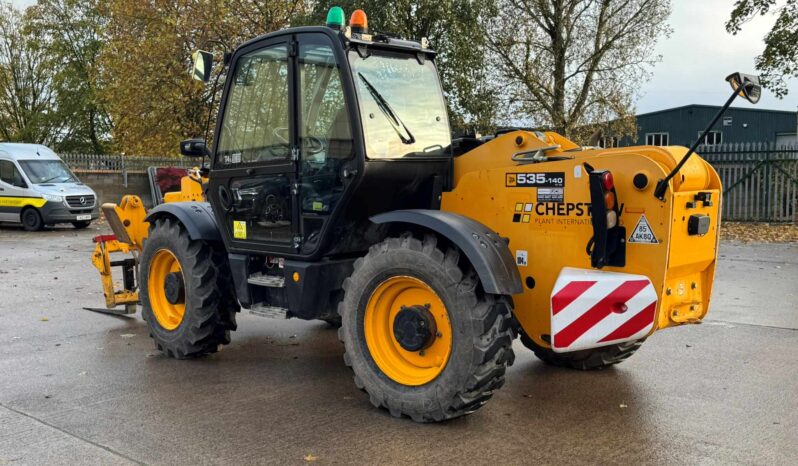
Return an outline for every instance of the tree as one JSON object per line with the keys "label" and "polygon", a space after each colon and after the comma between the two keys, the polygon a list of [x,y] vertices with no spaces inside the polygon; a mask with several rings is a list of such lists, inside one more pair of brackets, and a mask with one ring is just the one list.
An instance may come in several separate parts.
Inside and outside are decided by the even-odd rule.
{"label": "tree", "polygon": [[347,14],[361,7],[367,14],[371,31],[394,34],[406,39],[417,40],[427,37],[431,48],[439,52],[436,61],[449,108],[450,123],[455,134],[476,130],[481,131],[492,129],[497,109],[498,89],[490,83],[486,62],[487,45],[485,36],[477,19],[481,17],[490,18],[495,12],[495,0],[402,0],[387,2],[379,0],[337,1],[318,1],[310,18],[305,20],[308,24],[323,24],[328,9],[335,5],[342,6]]}
{"label": "tree", "polygon": [[42,44],[24,31],[29,21],[9,3],[0,2],[0,139],[49,145],[56,141],[63,128],[55,116],[54,97],[52,91],[52,79],[53,71]]}
{"label": "tree", "polygon": [[610,121],[616,135],[635,134],[633,103],[640,85],[649,77],[649,67],[659,59],[651,53],[659,37],[671,33],[666,21],[670,13],[670,0],[499,0],[499,16],[486,22],[488,42],[493,53],[497,72],[505,87],[505,120],[513,124],[526,121],[536,126],[549,128],[578,140],[584,140],[596,123]]}
{"label": "tree", "polygon": [[111,121],[99,94],[98,58],[103,45],[101,34],[105,26],[105,19],[100,13],[97,0],[38,0],[37,4],[26,10],[31,22],[28,27],[31,35],[36,35],[46,53],[54,72],[52,84],[56,110],[59,119],[63,122],[64,130],[56,144],[56,151],[104,153],[110,144]]}
{"label": "tree", "polygon": [[[286,0],[266,2],[254,0],[147,0],[132,2],[125,0],[101,0],[101,9],[108,19],[105,42],[100,58],[103,87],[101,92],[114,124],[113,132],[115,149],[126,154],[149,155],[177,154],[179,140],[204,134],[213,87],[191,79],[189,74],[191,53],[197,49],[214,50],[220,64],[224,50],[234,48],[238,43],[287,26],[291,17],[304,13],[302,0]],[[223,68],[217,64],[216,73]]]}
{"label": "tree", "polygon": [[787,0],[777,4],[776,0],[738,0],[726,25],[727,32],[735,35],[740,32],[744,24],[757,15],[764,15],[771,11],[775,13],[777,17],[775,24],[764,39],[765,49],[755,60],[755,65],[760,74],[762,84],[780,98],[788,94],[788,79],[792,77],[798,77],[798,0]]}

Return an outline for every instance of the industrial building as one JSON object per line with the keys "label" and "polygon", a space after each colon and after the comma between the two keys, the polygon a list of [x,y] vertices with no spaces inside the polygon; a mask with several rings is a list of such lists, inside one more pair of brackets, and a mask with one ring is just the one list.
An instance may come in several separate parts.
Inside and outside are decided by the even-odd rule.
{"label": "industrial building", "polygon": [[[614,137],[605,137],[602,142],[605,147],[641,145],[673,145],[690,146],[700,135],[721,107],[717,106],[693,104],[637,115],[637,140],[627,137],[619,139]],[[705,139],[704,144],[714,144],[753,142],[774,143],[778,146],[783,145],[798,145],[797,131],[798,127],[798,112],[734,107],[728,109]]]}

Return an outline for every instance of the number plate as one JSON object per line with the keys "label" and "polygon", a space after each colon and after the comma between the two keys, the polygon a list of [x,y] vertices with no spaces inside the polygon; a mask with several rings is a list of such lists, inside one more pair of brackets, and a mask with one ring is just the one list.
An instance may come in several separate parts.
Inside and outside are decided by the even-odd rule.
{"label": "number plate", "polygon": [[82,221],[91,220],[91,215],[89,214],[85,215],[80,215],[76,216],[76,220],[78,221]]}

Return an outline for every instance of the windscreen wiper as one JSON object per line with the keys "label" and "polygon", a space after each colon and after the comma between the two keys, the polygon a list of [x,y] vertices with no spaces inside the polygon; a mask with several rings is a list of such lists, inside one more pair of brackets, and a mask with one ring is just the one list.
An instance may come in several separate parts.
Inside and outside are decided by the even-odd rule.
{"label": "windscreen wiper", "polygon": [[380,109],[386,117],[393,128],[403,143],[408,145],[415,143],[415,138],[405,124],[400,119],[396,113],[385,99],[376,89],[364,76],[362,73],[358,73],[359,78],[362,80],[370,94],[374,99]]}
{"label": "windscreen wiper", "polygon": [[37,184],[43,184],[51,182],[65,175],[57,175],[52,177],[51,177],[46,180],[42,181],[39,183]]}

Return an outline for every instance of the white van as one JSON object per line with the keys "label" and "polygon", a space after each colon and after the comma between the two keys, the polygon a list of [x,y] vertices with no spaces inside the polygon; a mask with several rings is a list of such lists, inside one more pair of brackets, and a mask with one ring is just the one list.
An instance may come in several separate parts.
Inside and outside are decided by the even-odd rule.
{"label": "white van", "polygon": [[15,143],[0,143],[0,222],[8,222],[21,223],[26,230],[31,231],[41,230],[44,226],[59,223],[71,223],[78,229],[87,228],[92,221],[100,217],[96,194],[92,189],[80,182],[61,159],[51,150],[43,145]]}

